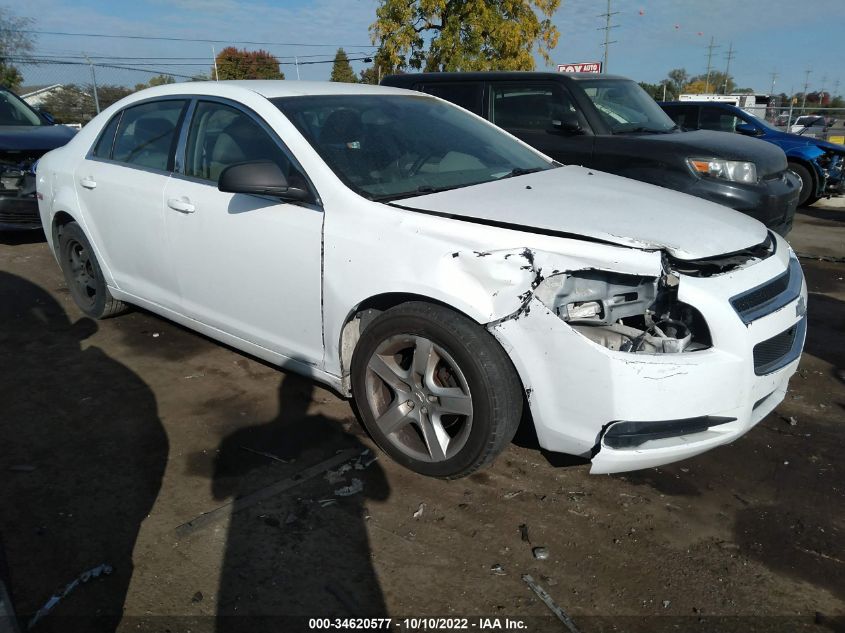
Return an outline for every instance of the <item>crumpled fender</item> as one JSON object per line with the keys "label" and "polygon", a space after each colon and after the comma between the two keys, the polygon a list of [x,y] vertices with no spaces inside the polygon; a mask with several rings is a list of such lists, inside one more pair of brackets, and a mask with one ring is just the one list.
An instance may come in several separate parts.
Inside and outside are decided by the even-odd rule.
{"label": "crumpled fender", "polygon": [[442,289],[448,294],[459,296],[466,302],[476,307],[487,323],[514,317],[527,307],[536,288],[546,277],[563,272],[590,269],[636,275],[658,277],[661,273],[661,254],[655,251],[643,251],[596,244],[590,244],[596,254],[592,257],[580,254],[573,256],[526,247],[487,251],[454,251],[441,265],[440,277],[442,281]]}

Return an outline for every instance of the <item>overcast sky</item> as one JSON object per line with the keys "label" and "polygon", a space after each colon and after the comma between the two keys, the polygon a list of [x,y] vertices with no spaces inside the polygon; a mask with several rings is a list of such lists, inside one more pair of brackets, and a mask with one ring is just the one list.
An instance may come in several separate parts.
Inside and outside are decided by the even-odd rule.
{"label": "overcast sky", "polygon": [[[831,91],[837,79],[845,81],[845,49],[842,32],[845,27],[845,2],[841,0],[810,0],[800,3],[788,0],[613,0],[613,22],[620,26],[612,30],[609,71],[641,81],[658,82],[671,68],[684,67],[692,74],[705,72],[706,47],[712,35],[720,47],[713,52],[713,67],[723,70],[730,41],[736,53],[730,68],[739,85],[768,93],[773,71],[779,73],[775,92],[802,91],[806,68],[811,68],[810,91],[824,87]],[[101,2],[93,0],[31,0],[8,6],[12,12],[34,18],[36,30],[197,38],[232,41],[245,40],[286,44],[262,47],[291,63],[297,55],[302,62],[331,57],[340,45],[354,58],[372,52],[368,29],[375,16],[376,0],[144,0]],[[171,60],[150,60],[147,67],[183,73],[209,72],[213,46],[219,51],[223,44],[153,41],[37,35],[36,51],[43,54],[178,57],[197,57],[192,66],[170,67]],[[552,56],[556,63],[596,61],[602,57],[603,19],[597,16],[606,10],[606,0],[565,0],[553,19],[562,36]],[[301,79],[328,79],[330,64],[300,65]],[[53,69],[44,67],[26,73],[26,83],[48,83]],[[133,84],[134,73],[105,71],[115,73],[102,80]],[[65,77],[80,82],[89,81],[83,68],[65,70]],[[288,79],[297,78],[294,65],[282,65]],[[363,62],[353,62],[356,72],[364,66]]]}

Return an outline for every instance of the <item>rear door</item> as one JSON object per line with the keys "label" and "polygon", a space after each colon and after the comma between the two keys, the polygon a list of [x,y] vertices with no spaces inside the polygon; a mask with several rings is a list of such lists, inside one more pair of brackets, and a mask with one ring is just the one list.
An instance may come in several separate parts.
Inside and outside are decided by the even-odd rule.
{"label": "rear door", "polygon": [[109,122],[92,150],[75,169],[76,188],[87,226],[117,286],[123,291],[174,310],[179,310],[178,285],[174,277],[165,231],[163,213],[163,192],[170,175],[179,126],[187,105],[186,99],[159,99],[128,107]]}
{"label": "rear door", "polygon": [[490,121],[561,163],[589,165],[592,159],[594,140],[590,127],[564,86],[556,81],[519,83],[503,82],[490,82]]}

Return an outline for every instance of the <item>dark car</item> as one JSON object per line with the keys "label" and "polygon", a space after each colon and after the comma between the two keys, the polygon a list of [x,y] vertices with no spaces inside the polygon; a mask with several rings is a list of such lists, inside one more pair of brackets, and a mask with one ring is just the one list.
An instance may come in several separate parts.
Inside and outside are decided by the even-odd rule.
{"label": "dark car", "polygon": [[711,131],[682,131],[636,83],[623,77],[578,73],[479,72],[475,73],[425,73],[387,76],[382,85],[413,89],[446,99],[487,119],[560,162],[578,164],[691,194],[741,211],[759,220],[783,236],[791,229],[801,182],[788,168],[785,153],[773,146],[751,138],[731,137]]}
{"label": "dark car", "polygon": [[74,136],[75,130],[66,126],[55,124],[49,116],[35,110],[9,90],[0,88],[0,230],[21,230],[41,228],[36,197],[35,165],[40,157],[48,151],[64,145]]}
{"label": "dark car", "polygon": [[[779,130],[754,116],[730,104],[703,102],[665,102],[659,104],[677,124],[687,129],[704,129],[736,133],[767,141],[779,147],[785,152],[789,166],[803,181],[799,205],[811,205],[822,197],[845,194],[845,146],[831,143],[808,134],[790,133]],[[824,117],[799,117],[796,123],[801,123],[803,118],[811,125],[816,120],[824,121]]]}

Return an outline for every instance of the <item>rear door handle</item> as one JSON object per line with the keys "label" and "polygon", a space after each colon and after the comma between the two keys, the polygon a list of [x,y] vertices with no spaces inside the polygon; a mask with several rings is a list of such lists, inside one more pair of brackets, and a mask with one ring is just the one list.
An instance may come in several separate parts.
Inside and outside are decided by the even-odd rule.
{"label": "rear door handle", "polygon": [[80,184],[83,188],[92,189],[96,188],[97,184],[93,178],[90,177],[80,178]]}
{"label": "rear door handle", "polygon": [[169,198],[167,201],[168,206],[173,209],[182,213],[194,213],[196,209],[194,205],[187,199],[183,198]]}

